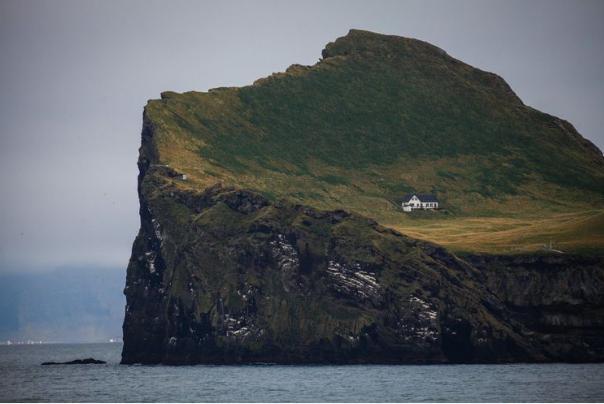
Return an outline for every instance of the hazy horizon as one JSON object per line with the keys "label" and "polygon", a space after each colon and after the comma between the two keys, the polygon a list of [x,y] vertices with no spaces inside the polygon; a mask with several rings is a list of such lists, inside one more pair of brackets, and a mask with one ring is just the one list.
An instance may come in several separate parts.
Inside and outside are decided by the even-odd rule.
{"label": "hazy horizon", "polygon": [[125,268],[139,224],[136,184],[142,109],[148,99],[158,98],[161,91],[204,91],[212,87],[245,85],[295,64],[315,64],[324,46],[354,28],[421,39],[437,45],[455,58],[503,77],[526,104],[569,121],[587,138],[604,149],[604,62],[601,44],[604,37],[604,1],[407,1],[259,2],[135,1],[123,2],[89,1],[4,1],[0,3],[0,49],[3,55],[0,72],[4,95],[0,104],[0,178],[4,191],[0,213],[0,273],[42,271],[63,266]]}
{"label": "hazy horizon", "polygon": [[107,342],[112,338],[121,338],[125,304],[125,297],[122,292],[125,281],[125,274],[117,268],[93,268],[66,267],[43,273],[32,273],[26,272],[10,274],[0,273],[0,343],[33,340],[47,343],[82,342]]}

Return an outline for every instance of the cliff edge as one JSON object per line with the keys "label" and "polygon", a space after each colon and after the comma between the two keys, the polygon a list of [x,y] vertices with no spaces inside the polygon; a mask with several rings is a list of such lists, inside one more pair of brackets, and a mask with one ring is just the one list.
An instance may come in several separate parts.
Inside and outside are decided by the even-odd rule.
{"label": "cliff edge", "polygon": [[[469,254],[457,255],[434,243],[415,239],[394,230],[390,220],[412,220],[383,201],[413,185],[391,173],[414,159],[436,161],[451,172],[437,185],[456,214],[452,180],[462,189],[470,187],[497,206],[505,206],[521,189],[531,189],[537,199],[568,185],[559,170],[568,174],[580,167],[585,177],[571,185],[594,197],[595,208],[600,207],[602,154],[568,124],[526,107],[500,77],[469,67],[424,41],[353,31],[325,48],[322,61],[314,66],[297,66],[241,89],[223,88],[204,93],[163,93],[161,100],[150,101],[144,111],[138,185],[141,224],[128,265],[122,363],[196,364],[201,363],[478,363],[604,360],[604,313],[604,260],[594,256],[534,254],[507,256]],[[423,171],[418,163],[417,176],[434,183],[443,176]],[[444,133],[418,136],[427,129],[457,123]],[[474,173],[502,162],[490,177],[476,177]],[[558,151],[546,159],[529,154],[540,148]],[[553,135],[545,140],[531,138],[534,127]],[[574,165],[554,171],[556,159],[571,159]],[[453,94],[454,111],[443,112],[445,96]],[[493,147],[489,136],[501,139],[504,147]],[[528,151],[517,151],[525,141]],[[419,107],[431,106],[429,114]],[[461,108],[460,99],[470,101]]]}

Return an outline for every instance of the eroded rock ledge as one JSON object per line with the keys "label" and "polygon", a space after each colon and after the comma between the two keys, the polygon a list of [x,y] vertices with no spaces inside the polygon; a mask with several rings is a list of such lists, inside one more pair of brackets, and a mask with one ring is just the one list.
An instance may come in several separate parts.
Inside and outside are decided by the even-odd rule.
{"label": "eroded rock ledge", "polygon": [[214,186],[202,192],[183,191],[173,185],[169,176],[142,164],[139,190],[141,201],[141,230],[134,244],[125,293],[127,297],[122,363],[160,363],[169,364],[266,362],[275,363],[412,363],[600,361],[604,358],[602,284],[603,260],[574,257],[506,258],[472,256],[460,259],[436,245],[408,238],[367,219],[343,211],[325,212],[282,202],[272,202],[250,191]]}

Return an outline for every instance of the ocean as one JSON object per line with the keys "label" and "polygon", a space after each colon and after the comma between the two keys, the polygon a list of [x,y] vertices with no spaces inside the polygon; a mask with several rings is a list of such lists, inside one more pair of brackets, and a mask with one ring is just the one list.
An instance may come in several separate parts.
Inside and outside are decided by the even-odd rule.
{"label": "ocean", "polygon": [[[545,402],[559,401],[582,402],[604,401],[604,364],[520,364],[498,365],[409,365],[291,366],[269,365],[219,366],[131,366],[119,365],[122,344],[65,344],[0,346],[0,401],[32,401],[131,402],[135,401],[202,402],[271,402],[280,401],[307,402],[311,401],[350,402],[460,401]],[[43,361],[65,361],[89,357],[107,361],[107,365],[76,365],[40,366]]]}

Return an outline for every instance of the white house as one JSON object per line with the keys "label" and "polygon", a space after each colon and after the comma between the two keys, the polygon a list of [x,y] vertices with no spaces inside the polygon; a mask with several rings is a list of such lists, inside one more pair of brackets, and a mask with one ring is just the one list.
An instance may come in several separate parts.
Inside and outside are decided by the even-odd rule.
{"label": "white house", "polygon": [[434,195],[428,194],[406,194],[402,199],[401,206],[405,212],[410,212],[416,209],[439,209],[439,203],[437,199]]}

